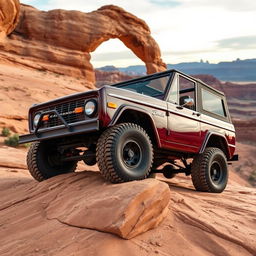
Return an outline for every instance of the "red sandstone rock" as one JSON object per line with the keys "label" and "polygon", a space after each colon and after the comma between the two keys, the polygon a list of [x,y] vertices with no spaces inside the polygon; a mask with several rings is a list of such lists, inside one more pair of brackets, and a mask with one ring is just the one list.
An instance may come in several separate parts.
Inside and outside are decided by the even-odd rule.
{"label": "red sandstone rock", "polygon": [[[73,175],[69,177],[68,194],[64,185],[58,193],[58,197],[52,200],[46,210],[46,213],[49,219],[56,219],[68,225],[83,228],[87,228],[115,234],[125,239],[129,239],[156,227],[167,216],[168,206],[170,199],[170,191],[168,185],[155,179],[149,179],[141,181],[137,181],[120,184],[113,184],[107,183],[100,177],[99,173],[91,172],[86,172],[82,174]],[[59,176],[57,179],[60,180]]]}
{"label": "red sandstone rock", "polygon": [[159,47],[150,34],[150,30],[146,23],[142,20],[120,8],[112,5],[104,6],[97,10],[89,13],[84,13],[77,11],[55,10],[44,12],[38,10],[30,6],[25,5],[21,5],[21,10],[19,22],[10,40],[1,46],[0,49],[24,57],[17,60],[22,63],[26,58],[40,64],[42,68],[48,70],[63,74],[84,77],[87,81],[89,86],[93,87],[95,80],[95,76],[93,68],[90,62],[90,52],[95,51],[100,44],[112,38],[118,38],[140,58],[146,65],[148,73],[152,73],[165,70],[166,66],[162,61]]}
{"label": "red sandstone rock", "polygon": [[123,81],[124,81],[136,78],[138,76],[134,76],[128,75],[124,73],[117,71],[109,71],[95,70],[96,79],[96,83],[97,87],[101,87],[103,85],[108,85]]}
{"label": "red sandstone rock", "polygon": [[[104,179],[100,176],[99,172],[83,172],[58,176],[41,183],[35,183],[33,187],[30,187],[30,192],[21,193],[18,200],[22,201],[25,197],[27,206],[30,205],[31,211],[42,211],[48,220],[58,220],[59,222],[70,226],[101,231],[114,234],[126,239],[132,238],[158,226],[167,215],[170,198],[170,190],[167,184],[155,179],[149,179],[141,181],[136,181],[120,184],[114,184],[106,183]],[[9,201],[7,197],[4,203],[2,202],[0,209],[7,208],[15,202]],[[42,202],[42,204],[34,203],[35,201]]]}
{"label": "red sandstone rock", "polygon": [[4,37],[12,32],[17,24],[19,13],[20,7],[19,0],[0,0],[0,36]]}
{"label": "red sandstone rock", "polygon": [[[100,232],[90,228],[81,228],[79,224],[87,222],[86,218],[93,219],[97,225],[109,223],[111,215],[115,218],[120,212],[122,207],[132,198],[130,194],[135,194],[130,183],[122,184],[120,191],[114,190],[111,184],[106,184],[98,177],[88,172],[63,175],[50,179],[39,184],[30,177],[27,171],[14,168],[1,167],[1,158],[0,161],[0,256],[43,255],[52,255],[56,256],[71,255],[81,256],[85,255],[106,256],[122,255],[126,256],[135,255],[145,256],[152,255],[194,255],[201,256],[224,255],[237,255],[241,256],[256,255],[256,245],[255,241],[256,233],[255,210],[256,205],[255,200],[256,193],[255,189],[245,187],[234,181],[235,173],[231,172],[230,184],[225,192],[220,195],[196,192],[193,188],[189,178],[178,176],[171,180],[162,180],[168,184],[171,191],[171,201],[166,219],[155,229],[147,232],[129,240],[125,240],[105,232]],[[15,159],[10,159],[11,151],[2,149],[0,153],[10,160],[10,167]],[[130,208],[130,212],[126,211],[126,218],[139,210]],[[138,203],[141,199],[135,195],[132,205]],[[140,196],[143,189],[139,184],[140,188],[136,190]],[[70,222],[72,211],[76,222]],[[113,204],[107,209],[108,204],[112,199]],[[102,213],[109,213],[105,219]],[[20,162],[21,155],[16,154]],[[92,211],[86,208],[86,205],[91,207]],[[144,184],[146,189],[152,187]],[[23,162],[25,158],[25,152],[23,152]],[[152,195],[155,199],[159,194]],[[115,194],[110,193],[111,189]],[[123,189],[123,184],[127,189]],[[125,193],[128,198],[124,197]],[[146,198],[144,194],[142,198]]]}

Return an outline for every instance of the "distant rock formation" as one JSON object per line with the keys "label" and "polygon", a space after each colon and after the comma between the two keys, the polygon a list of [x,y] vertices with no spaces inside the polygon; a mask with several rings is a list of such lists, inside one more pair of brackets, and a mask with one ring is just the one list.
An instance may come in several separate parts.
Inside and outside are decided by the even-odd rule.
{"label": "distant rock formation", "polygon": [[4,37],[12,32],[15,28],[17,24],[20,8],[19,0],[0,0],[0,40],[4,38]]}
{"label": "distant rock formation", "polygon": [[96,78],[96,86],[99,87],[103,86],[104,85],[108,85],[113,84],[115,83],[124,81],[136,78],[136,76],[131,76],[126,74],[119,71],[107,71],[97,70],[96,68],[95,72]]}
{"label": "distant rock formation", "polygon": [[[115,38],[120,39],[139,58],[145,63],[148,73],[152,73],[165,70],[167,66],[162,62],[159,46],[150,34],[150,30],[146,23],[142,20],[120,8],[112,5],[104,6],[97,10],[89,13],[85,13],[77,11],[55,10],[44,12],[27,5],[21,5],[20,18],[17,26],[15,30],[8,41],[0,47],[4,52],[13,55],[8,58],[15,58],[18,62],[32,66],[35,68],[52,71],[57,73],[71,75],[85,78],[89,87],[93,87],[95,82],[95,75],[93,67],[90,62],[90,52],[95,51],[100,44],[110,39]],[[109,62],[111,65],[111,58]]]}

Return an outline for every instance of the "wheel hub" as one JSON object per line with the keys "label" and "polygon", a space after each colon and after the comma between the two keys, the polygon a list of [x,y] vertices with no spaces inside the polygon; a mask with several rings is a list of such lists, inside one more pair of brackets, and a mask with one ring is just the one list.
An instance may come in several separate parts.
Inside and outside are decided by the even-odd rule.
{"label": "wheel hub", "polygon": [[126,165],[131,168],[133,168],[137,166],[140,163],[142,154],[141,149],[139,145],[136,141],[127,141],[123,148],[123,160]]}
{"label": "wheel hub", "polygon": [[50,152],[48,156],[48,161],[51,166],[59,166],[61,163],[60,159],[60,155],[56,152]]}
{"label": "wheel hub", "polygon": [[128,156],[129,158],[133,158],[135,154],[133,150],[129,149],[128,152]]}
{"label": "wheel hub", "polygon": [[210,172],[210,176],[212,180],[215,184],[217,184],[221,181],[222,177],[222,171],[221,167],[218,162],[214,162],[211,166]]}

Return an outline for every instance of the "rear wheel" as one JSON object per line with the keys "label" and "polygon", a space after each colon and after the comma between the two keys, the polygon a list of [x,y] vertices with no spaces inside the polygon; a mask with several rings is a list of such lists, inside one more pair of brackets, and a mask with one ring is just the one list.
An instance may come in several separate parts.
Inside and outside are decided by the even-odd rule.
{"label": "rear wheel", "polygon": [[121,123],[109,129],[102,134],[98,142],[97,149],[97,160],[100,171],[105,178],[113,183],[118,183],[135,180],[139,180],[149,177],[153,161],[153,149],[150,138],[143,128],[138,125],[131,123]]}
{"label": "rear wheel", "polygon": [[221,193],[225,188],[227,184],[228,178],[228,169],[226,157],[222,150],[218,148],[210,147],[205,149],[204,153],[197,155],[194,159],[192,165],[191,174],[194,187],[199,191],[209,192],[216,193]]}
{"label": "rear wheel", "polygon": [[48,143],[44,142],[34,142],[31,146],[28,152],[27,157],[27,163],[30,174],[38,181],[42,181],[58,175],[75,171],[77,165],[77,161],[63,162],[60,161],[60,155],[54,147]]}

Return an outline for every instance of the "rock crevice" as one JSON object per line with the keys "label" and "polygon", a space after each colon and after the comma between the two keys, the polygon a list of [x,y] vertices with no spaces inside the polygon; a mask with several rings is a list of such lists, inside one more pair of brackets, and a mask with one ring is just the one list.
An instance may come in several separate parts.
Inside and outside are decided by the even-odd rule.
{"label": "rock crevice", "polygon": [[[168,185],[162,182],[152,179],[145,180],[113,185],[107,183],[100,177],[98,173],[88,172],[84,174],[77,174],[85,177],[73,183],[69,183],[69,187],[58,193],[58,196],[52,200],[46,209],[45,208],[48,219],[56,219],[61,222],[74,227],[87,228],[115,234],[125,239],[129,239],[147,231],[148,230],[158,226],[167,214],[170,197],[170,191]],[[82,182],[84,185],[84,189],[81,189]],[[66,197],[68,189],[69,197]],[[75,176],[70,178],[74,180]]]}

